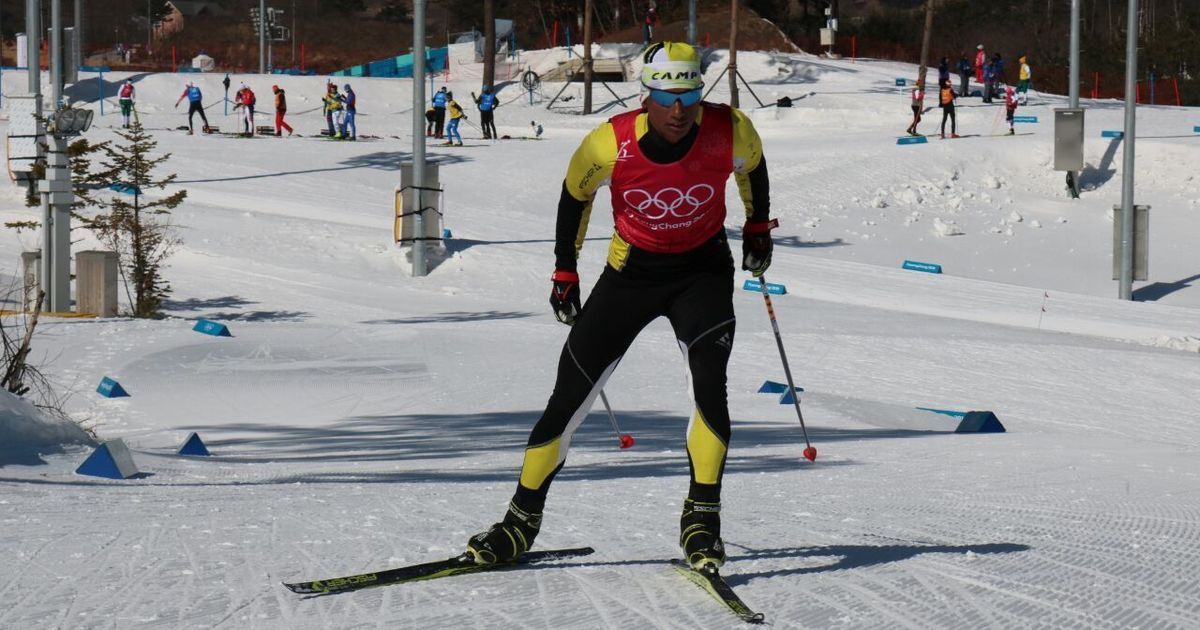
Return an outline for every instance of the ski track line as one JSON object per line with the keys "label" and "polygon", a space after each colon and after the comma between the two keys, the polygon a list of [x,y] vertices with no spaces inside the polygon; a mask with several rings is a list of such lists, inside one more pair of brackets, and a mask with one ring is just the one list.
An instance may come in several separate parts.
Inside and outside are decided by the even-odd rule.
{"label": "ski track line", "polygon": [[[1059,600],[1048,600],[1025,594],[1015,590],[1004,588],[1000,585],[990,584],[980,579],[957,575],[947,572],[929,569],[945,578],[965,582],[983,590],[990,591],[998,595],[1023,601],[1031,606],[1036,610],[1044,611],[1039,617],[1044,617],[1047,612],[1068,613],[1075,619],[1080,621],[1089,620],[1086,624],[1076,623],[1076,626],[1097,627],[1095,622],[1104,622],[1105,620],[1096,618],[1095,612],[1088,610],[1082,610],[1067,603],[1068,597],[1064,597]],[[1065,591],[1050,591],[1057,594],[1070,595]],[[1026,586],[1026,583],[1014,583],[1013,587]],[[1031,615],[1026,614],[1021,617],[1027,620]],[[1055,619],[1051,623],[1058,623],[1062,619]],[[1104,627],[1115,627],[1110,624]],[[1114,626],[1118,628],[1123,626]]]}
{"label": "ski track line", "polygon": [[[182,551],[191,573],[186,576],[184,589],[179,598],[179,609],[177,620],[181,627],[185,618],[185,611],[193,607],[199,609],[198,605],[202,598],[197,596],[196,580],[198,575],[202,575],[202,570],[186,539],[176,529],[174,533],[177,545]],[[198,614],[203,615],[202,611],[197,610]]]}
{"label": "ski track line", "polygon": [[[989,611],[974,598],[968,588],[954,581],[932,581],[918,569],[910,572],[911,577],[927,591],[939,594],[936,598],[938,605],[936,609],[944,612],[949,611],[953,623],[951,627],[962,628],[992,628],[1005,627],[1006,624],[999,624],[994,611]],[[943,595],[938,591],[947,591],[949,595]],[[970,611],[962,610],[969,607]],[[977,616],[983,619],[971,618]],[[1007,620],[1011,623],[1017,620]]]}
{"label": "ski track line", "polygon": [[878,615],[891,621],[888,627],[903,627],[912,630],[925,630],[928,626],[920,621],[913,621],[893,610],[894,600],[883,600],[882,596],[887,593],[877,593],[870,588],[871,585],[882,586],[881,580],[876,579],[868,579],[866,584],[859,584],[846,580],[841,581],[840,586],[847,591],[858,595],[861,602]]}
{"label": "ski track line", "polygon": [[[0,590],[0,598],[8,599],[8,593],[10,589],[28,579],[27,572],[34,568],[42,571],[49,575],[53,574],[38,561],[37,557],[49,546],[53,543],[57,543],[71,537],[67,535],[61,535],[56,538],[47,538],[29,557],[24,564],[12,573],[13,577]],[[2,627],[5,619],[15,612],[29,598],[38,593],[37,589],[33,589],[22,595],[19,600],[0,612],[0,627]]]}
{"label": "ski track line", "polygon": [[[78,589],[74,586],[81,581],[77,579],[70,581],[59,581],[59,584],[47,593],[42,593],[43,600],[52,598],[60,594],[71,599],[70,605],[63,608],[60,623],[68,622],[78,603]],[[100,546],[98,557],[93,557],[91,566],[103,568],[110,566],[109,559],[116,550],[116,542],[121,539],[121,534],[116,534]],[[127,564],[127,568],[132,572],[132,566]],[[90,575],[95,576],[96,571],[94,569]],[[116,601],[111,596],[107,601]]]}
{"label": "ski track line", "polygon": [[[587,578],[579,572],[568,570],[564,572],[579,586],[581,592],[591,605],[592,608],[603,623],[603,627],[612,628],[621,628],[628,627],[628,624],[624,625],[618,622],[608,613],[607,608],[598,600],[602,597],[611,600],[644,617],[645,613],[633,606],[627,601],[623,601],[617,596],[610,593],[604,588],[597,588],[597,580]],[[652,625],[653,620],[648,619]]]}

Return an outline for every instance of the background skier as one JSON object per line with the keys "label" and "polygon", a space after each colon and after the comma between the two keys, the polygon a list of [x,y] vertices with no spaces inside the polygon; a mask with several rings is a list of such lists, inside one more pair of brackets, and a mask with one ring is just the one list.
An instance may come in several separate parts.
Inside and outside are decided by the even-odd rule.
{"label": "background skier", "polygon": [[972,70],[972,66],[967,57],[965,52],[960,55],[960,59],[957,64],[957,71],[960,77],[960,96],[964,97],[968,96],[969,86],[969,80]]}
{"label": "background skier", "polygon": [[1028,92],[1031,82],[1031,69],[1027,62],[1027,56],[1021,56],[1018,61],[1020,65],[1019,68],[1019,79],[1016,91],[1022,105],[1027,104],[1028,100]]}
{"label": "background skier", "polygon": [[281,136],[283,128],[287,130],[289,136],[293,134],[293,129],[284,120],[287,108],[285,91],[277,85],[273,85],[272,90],[275,96],[275,118],[276,136]]}
{"label": "background skier", "polygon": [[202,104],[202,94],[200,89],[191,82],[188,82],[183,92],[177,100],[175,107],[177,108],[180,102],[186,97],[189,101],[188,122],[188,135],[193,134],[193,120],[194,114],[199,113],[203,123],[202,131],[208,132],[209,126]]}
{"label": "background skier", "polygon": [[481,127],[485,139],[494,139],[498,137],[494,123],[494,111],[498,105],[498,99],[492,92],[491,86],[484,86],[481,96],[476,97],[472,94],[480,112]]}
{"label": "background skier", "polygon": [[353,141],[357,140],[356,117],[357,106],[356,95],[349,83],[343,86],[345,92],[340,96],[344,109],[343,120],[340,127],[342,138]]}
{"label": "background skier", "polygon": [[982,85],[985,79],[984,73],[987,60],[987,58],[983,43],[977,46],[977,51],[974,64],[976,77],[976,81]]}
{"label": "background skier", "polygon": [[123,128],[129,128],[130,124],[130,119],[133,109],[135,101],[135,89],[132,81],[127,79],[120,88],[118,94],[118,100],[123,120]]}
{"label": "background skier", "polygon": [[923,111],[923,104],[924,94],[922,81],[918,81],[910,93],[910,101],[913,118],[911,123],[907,130],[907,133],[914,136],[919,135],[917,131],[917,126],[921,120]]}
{"label": "background skier", "polygon": [[[459,132],[459,127],[460,121],[466,118],[466,116],[460,105],[453,98],[452,93],[446,91],[446,111],[449,111],[450,119],[445,131],[446,139],[445,147],[454,145],[459,146],[463,145],[461,134]],[[454,142],[457,137],[457,143]]]}
{"label": "background skier", "polygon": [[435,138],[439,139],[443,138],[447,103],[447,90],[444,85],[439,91],[435,93],[431,100],[435,113]]}

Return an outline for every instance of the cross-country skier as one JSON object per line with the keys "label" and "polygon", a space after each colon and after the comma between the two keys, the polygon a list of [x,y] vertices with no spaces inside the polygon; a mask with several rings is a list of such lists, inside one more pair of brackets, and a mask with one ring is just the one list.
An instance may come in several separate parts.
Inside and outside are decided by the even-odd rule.
{"label": "cross-country skier", "polygon": [[480,124],[485,139],[495,139],[499,137],[494,123],[494,111],[498,106],[498,99],[492,92],[491,86],[484,86],[481,95],[477,97],[472,94],[480,112]]}
{"label": "cross-country skier", "polygon": [[917,126],[922,119],[924,94],[922,81],[918,80],[911,92],[910,97],[910,101],[913,119],[907,130],[908,134],[914,136],[918,135]]}
{"label": "cross-country skier", "polygon": [[1015,135],[1014,122],[1015,124],[1015,112],[1018,106],[1018,98],[1016,93],[1012,86],[1006,87],[1006,97],[1005,101],[1006,109],[1006,120],[1009,126],[1009,135]]}
{"label": "cross-country skier", "polygon": [[[460,105],[455,101],[451,92],[446,92],[446,111],[448,111],[450,116],[450,120],[445,129],[446,142],[443,146],[462,146],[463,144],[461,135],[458,130],[461,120],[467,118]],[[457,143],[454,142],[457,137]]]}
{"label": "cross-country skier", "polygon": [[947,119],[951,121],[951,138],[958,138],[956,131],[956,123],[955,102],[956,94],[952,87],[951,83],[948,79],[940,84],[939,93],[939,103],[943,111],[943,115],[940,134],[942,139],[946,138],[945,128]]}
{"label": "cross-country skier", "polygon": [[118,90],[118,101],[123,119],[123,128],[130,128],[130,119],[135,101],[135,89],[132,81],[127,79]]}
{"label": "cross-country skier", "polygon": [[344,109],[344,113],[340,129],[342,138],[348,140],[355,141],[357,132],[356,125],[356,111],[357,106],[356,95],[352,89],[350,84],[343,85],[344,93],[339,97],[343,104]]}
{"label": "cross-country skier", "polygon": [[332,138],[337,138],[339,134],[341,110],[342,110],[342,101],[334,83],[331,82],[327,84],[327,90],[322,99],[329,137]]}
{"label": "cross-country skier", "polygon": [[970,62],[967,57],[965,52],[961,54],[960,59],[957,64],[957,71],[960,77],[961,82],[959,95],[967,98],[969,89],[969,80],[971,73],[972,67]]}
{"label": "cross-country skier", "polygon": [[275,136],[282,136],[282,130],[286,129],[290,137],[293,133],[293,128],[284,121],[284,117],[287,111],[287,107],[285,91],[277,85],[273,85],[272,90],[275,96],[275,125],[276,129]]}
{"label": "cross-country skier", "polygon": [[188,134],[192,135],[194,130],[193,123],[194,114],[199,113],[203,123],[202,131],[208,131],[209,125],[202,104],[202,94],[200,89],[191,82],[188,82],[183,92],[176,102],[175,107],[177,108],[180,102],[186,97],[189,101],[188,122]]}
{"label": "cross-country skier", "polygon": [[436,122],[436,112],[434,107],[430,105],[425,112],[426,128],[426,136],[431,138],[434,134],[434,126]]}
{"label": "cross-country skier", "polygon": [[439,91],[435,93],[431,100],[432,105],[435,111],[435,138],[439,139],[443,138],[447,103],[447,89],[444,85]]}
{"label": "cross-country skier", "polygon": [[984,73],[985,65],[987,61],[987,56],[983,44],[979,44],[977,47],[977,51],[974,65],[975,69],[976,81],[983,86],[985,78]]}
{"label": "cross-country skier", "polygon": [[255,135],[254,118],[254,110],[256,102],[256,97],[250,88],[243,82],[235,96],[235,102],[234,109],[242,108],[243,121],[246,128],[245,135],[250,136]]}
{"label": "cross-country skier", "polygon": [[1022,105],[1027,104],[1028,98],[1028,91],[1031,81],[1031,69],[1027,62],[1027,56],[1021,56],[1018,61],[1019,65],[1019,79],[1016,91]]}
{"label": "cross-country skier", "polygon": [[[556,382],[548,404],[529,436],[517,488],[502,521],[469,539],[467,549],[482,564],[513,560],[531,547],[540,529],[549,486],[565,462],[571,439],[612,371],[640,331],[659,316],[668,318],[690,373],[694,404],[686,440],[691,482],[682,510],[679,544],[692,567],[720,566],[727,557],[720,536],[720,486],[731,432],[726,390],[726,371],[734,339],[733,260],[725,232],[725,186],[734,173],[746,218],[742,233],[742,268],[760,276],[770,265],[772,249],[768,173],[759,137],[748,116],[725,105],[703,102],[699,56],[692,46],[666,41],[649,46],[644,53],[642,109],[615,116],[588,134],[570,160],[557,211],[555,259],[550,302],[557,318],[571,328],[559,360]],[[605,268],[582,309],[577,264],[596,190],[605,183],[610,186],[615,225]]]}

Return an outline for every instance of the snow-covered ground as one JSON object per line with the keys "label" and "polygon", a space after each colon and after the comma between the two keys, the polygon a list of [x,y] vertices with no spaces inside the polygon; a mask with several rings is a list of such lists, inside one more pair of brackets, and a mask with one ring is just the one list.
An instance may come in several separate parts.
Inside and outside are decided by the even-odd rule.
{"label": "snow-covered ground", "polygon": [[[597,553],[577,561],[310,599],[287,592],[280,584],[457,555],[468,536],[499,518],[515,484],[525,438],[548,396],[565,329],[547,307],[555,207],[566,162],[584,132],[622,108],[598,85],[596,115],[579,117],[579,85],[551,112],[544,105],[563,86],[549,83],[532,107],[517,84],[501,84],[500,132],[521,138],[543,124],[545,140],[488,142],[468,124],[466,148],[432,147],[445,189],[445,225],[454,233],[427,278],[412,278],[408,252],[392,245],[393,193],[411,146],[411,82],[357,78],[360,133],[380,138],[342,144],[316,138],[324,77],[243,77],[267,104],[273,82],[288,90],[292,124],[306,137],[239,139],[174,132],[185,120],[172,105],[189,77],[205,90],[213,123],[232,130],[219,101],[221,75],[136,75],[141,121],[152,129],[190,198],[174,215],[184,242],[166,273],[175,291],[163,321],[44,319],[34,340],[34,359],[70,397],[67,411],[103,438],[124,437],[145,477],[121,482],[74,475],[87,449],[42,450],[30,443],[23,458],[0,454],[0,628],[721,628],[741,624],[670,569],[688,474],[683,435],[690,407],[682,362],[667,324],[657,321],[637,340],[606,390],[635,448],[619,451],[602,408],[583,426],[550,498],[538,547],[592,545]],[[741,52],[739,69],[765,103],[790,95],[794,108],[748,108],[764,140],[779,231],[769,279],[789,288],[774,303],[819,459],[805,462],[795,411],[757,388],[784,375],[760,295],[737,291],[739,327],[728,388],[735,433],[725,479],[724,534],[732,556],[724,572],[746,601],[781,628],[1200,628],[1200,288],[1195,236],[1200,229],[1200,111],[1167,107],[1139,108],[1136,201],[1151,206],[1150,282],[1137,283],[1139,302],[1120,302],[1111,275],[1112,205],[1120,202],[1121,146],[1099,135],[1122,124],[1120,103],[1089,101],[1084,198],[1071,201],[1052,165],[1052,110],[1065,99],[1039,95],[1017,113],[1041,120],[1005,138],[1002,108],[967,99],[958,113],[962,139],[901,148],[893,140],[908,123],[907,97],[893,81],[917,72],[903,64]],[[1009,433],[955,436],[949,417],[914,413],[914,407],[993,410]],[[580,266],[586,290],[602,268],[611,222],[602,192]],[[5,277],[19,274],[19,251],[38,248],[37,234],[4,232],[0,242]],[[17,186],[0,184],[0,218],[29,218]],[[171,455],[188,432],[198,431],[215,455],[207,459]],[[233,338],[210,337],[190,331],[197,317],[228,323]],[[119,380],[132,397],[105,400],[92,391],[105,374]],[[89,138],[110,140],[119,121],[110,102]],[[905,258],[942,264],[942,276],[900,270]],[[451,76],[457,95],[479,89],[474,69]],[[4,73],[5,94],[23,92],[23,74]],[[94,98],[95,78],[72,89],[75,99]],[[706,74],[714,82],[725,61],[719,52]],[[633,83],[610,85],[622,98],[638,92]],[[941,117],[931,110],[921,130],[929,134]],[[728,100],[724,79],[709,98]]]}

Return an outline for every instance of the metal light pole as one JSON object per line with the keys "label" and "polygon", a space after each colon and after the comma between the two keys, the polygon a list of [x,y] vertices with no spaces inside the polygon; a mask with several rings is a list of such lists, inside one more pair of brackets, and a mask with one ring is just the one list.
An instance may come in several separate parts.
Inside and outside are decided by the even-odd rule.
{"label": "metal light pole", "polygon": [[77,46],[75,50],[74,63],[75,67],[77,68],[83,65],[83,61],[86,39],[83,32],[83,9],[82,0],[75,0],[74,5],[74,28]]}
{"label": "metal light pole", "polygon": [[729,49],[729,62],[727,70],[729,76],[730,96],[730,106],[735,108],[739,106],[738,90],[736,81],[737,79],[737,46],[738,22],[738,0],[731,0],[731,31]]}
{"label": "metal light pole", "polygon": [[[1079,107],[1079,90],[1080,78],[1079,74],[1080,38],[1080,0],[1072,0],[1071,9],[1070,53],[1069,72],[1069,107],[1075,109]],[[1078,198],[1079,194],[1078,173],[1074,171],[1068,171],[1067,180],[1073,196]]]}
{"label": "metal light pole", "polygon": [[592,100],[593,62],[591,50],[592,46],[592,0],[585,0],[585,7],[583,35],[584,58],[583,56],[584,88],[583,115],[592,114]]}
{"label": "metal light pole", "polygon": [[424,87],[425,63],[425,0],[413,0],[413,126],[412,130],[413,142],[413,183],[414,189],[411,198],[417,200],[414,227],[414,236],[412,258],[412,276],[421,277],[427,275],[425,256],[425,241],[421,239],[425,234],[421,200],[424,194],[426,156],[425,152],[424,113],[425,94]]}
{"label": "metal light pole", "polygon": [[1119,279],[1119,299],[1132,300],[1134,228],[1135,217],[1134,196],[1134,184],[1137,69],[1138,13],[1138,0],[1128,0],[1126,64],[1125,100],[1124,148],[1122,170],[1122,196],[1121,261]]}
{"label": "metal light pole", "polygon": [[146,52],[148,54],[152,46],[152,28],[151,5],[151,1],[147,0],[147,43]]}
{"label": "metal light pole", "polygon": [[259,42],[260,62],[259,73],[262,74],[266,72],[266,18],[267,20],[265,0],[260,0],[259,5]]}
{"label": "metal light pole", "polygon": [[61,0],[51,0],[50,64],[51,86],[51,111],[57,111],[61,106],[62,100],[63,82],[62,37],[63,32]]}
{"label": "metal light pole", "polygon": [[687,40],[690,45],[694,46],[696,45],[697,29],[697,13],[696,0],[689,0],[689,15],[687,33]]}

